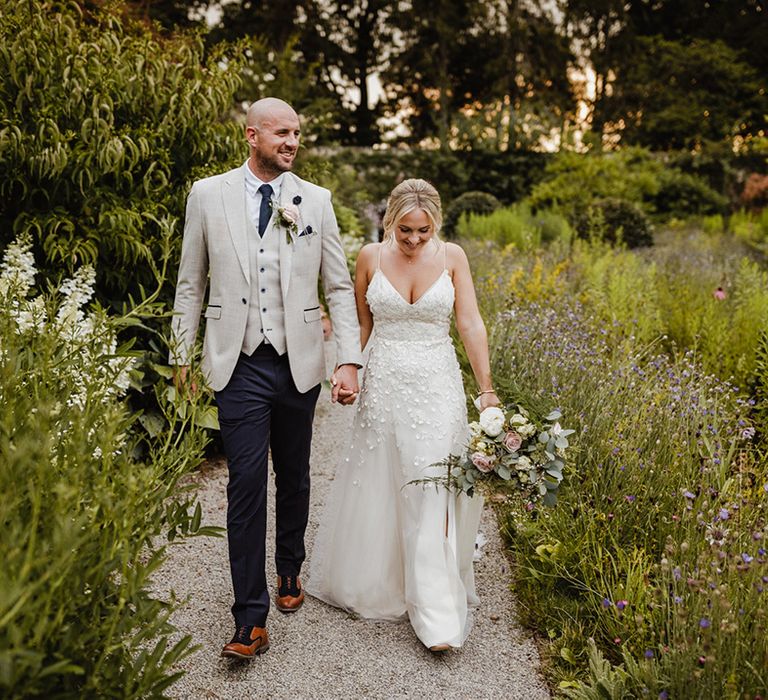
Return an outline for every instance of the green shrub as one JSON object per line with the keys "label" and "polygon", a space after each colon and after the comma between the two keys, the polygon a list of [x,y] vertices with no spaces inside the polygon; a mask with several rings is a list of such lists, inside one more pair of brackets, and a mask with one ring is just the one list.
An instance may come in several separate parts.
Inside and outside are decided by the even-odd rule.
{"label": "green shrub", "polygon": [[535,210],[557,208],[571,221],[577,219],[595,199],[616,198],[639,204],[650,199],[658,193],[663,166],[648,151],[638,148],[628,148],[616,152],[588,155],[564,151],[560,152],[547,166],[543,180],[534,186],[528,201]]}
{"label": "green shrub", "polygon": [[186,406],[183,420],[163,385],[158,387],[158,402],[168,418],[150,441],[145,462],[135,457],[139,418],[123,401],[134,357],[124,348],[117,348],[116,331],[140,323],[141,306],[123,318],[109,318],[101,309],[83,310],[93,291],[95,273],[86,265],[61,285],[56,295],[29,297],[35,273],[29,236],[7,248],[0,276],[0,485],[0,520],[3,524],[0,552],[0,692],[4,698],[158,698],[176,677],[171,666],[191,650],[189,636],[171,646],[170,605],[148,594],[149,578],[164,558],[158,535],[201,534],[199,509],[178,479],[199,464],[206,438],[194,424],[200,407],[193,403]]}
{"label": "green shrub", "polygon": [[768,207],[759,212],[751,212],[743,210],[739,210],[732,215],[728,223],[728,227],[735,237],[764,258],[768,260]]}
{"label": "green shrub", "polygon": [[491,241],[502,247],[513,245],[516,249],[527,251],[536,249],[555,240],[569,240],[571,236],[571,229],[565,218],[555,212],[545,211],[533,215],[527,205],[520,204],[498,209],[489,214],[464,213],[459,220],[456,231],[459,237],[466,239],[473,238]]}
{"label": "green shrub", "polygon": [[655,212],[663,218],[673,217],[678,219],[682,219],[694,215],[713,215],[726,213],[728,206],[728,200],[709,186],[703,179],[690,174],[671,169],[661,171],[659,178],[659,189],[649,200]]}
{"label": "green shrub", "polygon": [[[3,157],[0,184],[0,246],[6,245],[18,234],[31,233],[41,271],[55,276],[85,263],[97,265],[97,299],[117,305],[129,292],[154,282],[153,262],[161,257],[162,241],[169,237],[175,243],[174,258],[179,254],[181,238],[180,222],[190,181],[244,161],[247,152],[241,131],[229,115],[239,79],[237,56],[219,49],[206,50],[201,36],[159,37],[152,30],[119,14],[119,4],[27,1],[4,4],[0,17],[0,151]],[[170,288],[163,298],[171,299]]]}
{"label": "green shrub", "polygon": [[546,153],[512,150],[501,152],[480,150],[454,151],[396,148],[381,150],[350,148],[338,148],[329,154],[323,153],[335,167],[351,165],[357,173],[359,187],[369,193],[371,202],[383,201],[398,182],[407,177],[420,177],[432,182],[438,189],[444,203],[448,203],[466,191],[490,192],[506,205],[524,198],[541,178],[546,164],[553,157]]}
{"label": "green shrub", "polygon": [[576,217],[574,226],[578,234],[583,238],[597,238],[611,243],[622,242],[630,248],[634,248],[653,245],[650,223],[647,216],[637,206],[625,200],[609,198],[592,202],[583,213]]}
{"label": "green shrub", "polygon": [[666,165],[649,151],[639,148],[628,148],[609,153],[585,154],[561,151],[547,166],[543,179],[535,185],[528,200],[534,209],[556,207],[566,214],[571,221],[577,219],[595,199],[622,199],[637,205],[648,215],[657,215],[660,219],[683,218],[692,215],[705,215],[727,212],[728,200],[711,187],[702,177]]}
{"label": "green shrub", "polygon": [[443,220],[443,233],[446,238],[451,238],[455,237],[461,216],[465,214],[490,214],[501,206],[499,200],[488,192],[470,191],[464,193],[449,203],[445,208]]}

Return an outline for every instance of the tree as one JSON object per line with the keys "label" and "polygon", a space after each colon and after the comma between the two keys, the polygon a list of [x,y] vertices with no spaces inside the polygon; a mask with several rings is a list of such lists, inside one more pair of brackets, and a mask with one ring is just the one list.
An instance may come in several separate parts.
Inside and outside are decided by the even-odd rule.
{"label": "tree", "polygon": [[753,67],[742,61],[739,53],[721,41],[694,40],[690,43],[666,40],[658,36],[637,38],[638,53],[645,59],[627,62],[616,72],[617,78],[609,95],[604,97],[600,106],[603,120],[622,124],[621,134],[623,141],[647,146],[655,150],[698,149],[708,141],[732,140],[736,136],[746,136],[765,128],[766,100],[760,94],[762,81]]}
{"label": "tree", "polygon": [[168,239],[180,249],[179,226],[190,181],[244,159],[246,151],[240,131],[229,115],[239,78],[237,55],[217,48],[206,57],[200,36],[155,37],[146,26],[119,14],[119,10],[81,9],[76,5],[30,0],[4,8],[0,13],[0,241],[4,245],[18,234],[30,232],[44,272],[56,275],[87,262],[96,264],[99,275],[98,290],[102,300],[122,301],[141,284],[150,284]]}
{"label": "tree", "polygon": [[474,147],[500,149],[539,146],[541,137],[562,126],[574,102],[567,76],[567,66],[571,59],[567,43],[558,33],[553,18],[534,5],[521,0],[472,2],[454,0],[440,4],[440,12],[436,14],[427,0],[413,0],[408,11],[398,14],[398,24],[403,50],[393,58],[384,76],[389,94],[389,112],[406,115],[413,142],[433,137],[444,147]]}
{"label": "tree", "polygon": [[[224,4],[221,23],[211,32],[211,40],[224,38],[230,40],[245,37],[254,38],[272,56],[274,68],[282,68],[269,86],[270,94],[279,95],[284,89],[282,82],[286,80],[294,85],[310,77],[311,83],[303,82],[308,91],[285,98],[293,104],[313,106],[313,111],[333,115],[335,140],[356,145],[371,145],[379,140],[376,122],[379,113],[376,106],[371,104],[368,82],[383,64],[391,41],[388,19],[398,4],[390,0],[306,0],[294,3],[257,3],[252,0]],[[290,51],[290,62],[281,60],[288,57]]]}
{"label": "tree", "polygon": [[[765,128],[765,115],[768,110],[768,47],[764,39],[768,31],[768,12],[760,0],[653,0],[562,0],[566,32],[597,75],[591,126],[600,134],[616,129],[626,141],[664,148],[685,142],[699,144],[709,138],[721,139],[758,134]],[[669,117],[678,128],[673,136],[666,121]],[[693,89],[693,103],[686,109],[686,100]],[[687,140],[684,129],[692,129]],[[707,65],[710,56],[714,65]]]}
{"label": "tree", "polygon": [[[146,23],[155,22],[167,30],[172,32],[181,28],[200,27],[204,25],[205,13],[213,3],[206,0],[125,0],[127,10],[134,18],[142,20]],[[88,0],[89,3],[94,4],[94,0]]]}

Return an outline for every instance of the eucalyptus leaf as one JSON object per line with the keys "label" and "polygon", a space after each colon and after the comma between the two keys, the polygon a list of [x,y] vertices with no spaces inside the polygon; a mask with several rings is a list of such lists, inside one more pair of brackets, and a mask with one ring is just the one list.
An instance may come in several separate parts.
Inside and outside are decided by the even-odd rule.
{"label": "eucalyptus leaf", "polygon": [[557,502],[557,494],[553,491],[549,491],[543,495],[542,501],[545,506],[552,507],[556,506]]}

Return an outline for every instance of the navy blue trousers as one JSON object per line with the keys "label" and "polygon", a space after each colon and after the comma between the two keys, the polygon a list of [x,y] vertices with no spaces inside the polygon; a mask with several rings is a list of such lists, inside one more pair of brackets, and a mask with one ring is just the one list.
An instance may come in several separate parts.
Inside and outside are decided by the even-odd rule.
{"label": "navy blue trousers", "polygon": [[232,609],[236,625],[265,626],[270,604],[265,572],[268,456],[270,447],[275,475],[276,527],[275,558],[277,573],[283,576],[298,576],[305,557],[304,536],[308,518],[310,481],[309,466],[312,425],[320,384],[304,393],[298,392],[291,375],[287,354],[279,356],[271,345],[260,345],[251,356],[241,354],[231,379],[224,389],[215,393],[222,440],[229,468],[227,524],[230,565],[235,599]]}

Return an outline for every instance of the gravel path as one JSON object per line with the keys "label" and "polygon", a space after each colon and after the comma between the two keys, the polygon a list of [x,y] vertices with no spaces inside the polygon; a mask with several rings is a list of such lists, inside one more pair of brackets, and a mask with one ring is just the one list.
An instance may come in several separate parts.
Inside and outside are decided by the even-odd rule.
{"label": "gravel path", "polygon": [[[539,658],[534,644],[516,621],[515,602],[510,591],[509,565],[505,559],[493,511],[486,506],[480,528],[487,540],[475,565],[477,590],[482,600],[470,635],[462,649],[435,655],[423,648],[406,621],[394,623],[356,619],[309,596],[300,612],[283,616],[273,606],[267,623],[271,645],[268,652],[249,663],[220,658],[220,647],[230,639],[234,629],[230,612],[231,588],[225,538],[197,538],[169,547],[169,559],[155,577],[154,593],[167,599],[172,591],[187,603],[171,618],[181,634],[190,634],[201,648],[178,665],[186,674],[168,691],[172,697],[194,699],[309,698],[493,698],[537,700],[551,697],[538,672]],[[312,498],[306,548],[310,554],[318,521],[339,456],[340,449],[354,410],[330,404],[328,391],[324,389],[318,402],[312,451]],[[219,460],[196,476],[205,524],[225,526],[227,472],[225,463]],[[273,541],[274,514],[268,516],[268,581],[275,582],[275,573],[269,543]],[[270,484],[270,507],[274,504]]]}

